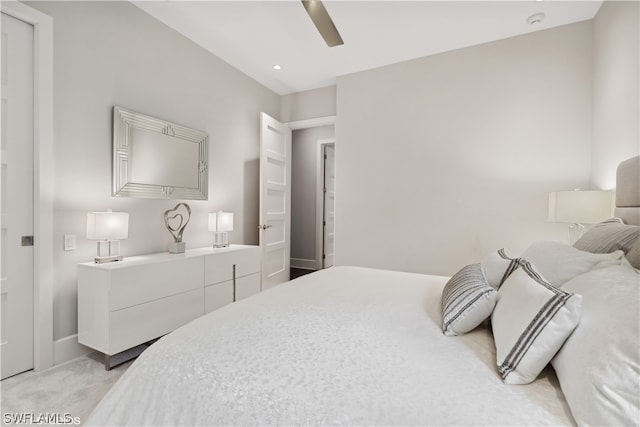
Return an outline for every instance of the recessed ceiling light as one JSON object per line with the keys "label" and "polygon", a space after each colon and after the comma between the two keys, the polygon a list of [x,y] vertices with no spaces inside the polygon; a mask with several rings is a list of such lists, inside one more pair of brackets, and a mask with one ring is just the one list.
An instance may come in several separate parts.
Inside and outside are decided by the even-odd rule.
{"label": "recessed ceiling light", "polygon": [[543,13],[538,13],[533,15],[532,15],[525,21],[530,25],[535,25],[539,23],[545,18],[545,14]]}
{"label": "recessed ceiling light", "polygon": [[274,71],[275,70],[279,70],[278,71],[282,69],[282,67],[281,66],[276,64],[276,65],[273,66]]}

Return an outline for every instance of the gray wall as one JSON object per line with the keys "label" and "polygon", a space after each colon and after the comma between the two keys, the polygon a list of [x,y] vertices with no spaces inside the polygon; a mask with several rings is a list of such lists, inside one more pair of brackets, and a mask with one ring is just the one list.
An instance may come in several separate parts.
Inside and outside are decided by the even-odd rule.
{"label": "gray wall", "polygon": [[336,85],[286,95],[282,97],[280,111],[280,117],[282,122],[288,122],[336,115]]}
{"label": "gray wall", "polygon": [[[164,227],[162,213],[179,201],[112,198],[111,193],[111,140],[112,106],[117,105],[204,131],[209,134],[210,154],[209,201],[187,201],[194,212],[183,236],[188,248],[206,246],[212,243],[212,235],[207,230],[207,212],[224,209],[235,213],[235,230],[229,234],[233,243],[258,244],[259,112],[263,111],[275,117],[279,115],[280,97],[127,2],[30,2],[29,4],[54,18],[54,129],[55,159],[54,241],[55,281],[53,314],[54,340],[72,339],[77,330],[76,307],[76,263],[90,261],[95,255],[95,243],[85,238],[86,212],[109,209],[130,212],[130,239],[121,242],[121,251],[127,256],[165,251],[172,238]],[[78,249],[69,253],[62,250],[63,234],[78,235]]]}
{"label": "gray wall", "polygon": [[419,59],[338,78],[336,138],[340,145],[336,163],[338,180],[336,188],[336,263],[358,265],[435,274],[452,274],[465,264],[479,261],[487,254],[502,247],[517,256],[531,241],[548,238],[566,241],[566,226],[546,223],[548,191],[589,187],[591,150],[592,73],[591,22],[584,22]]}
{"label": "gray wall", "polygon": [[605,1],[594,20],[594,59],[593,68],[594,72],[593,89],[594,98],[593,121],[592,172],[591,177],[595,188],[604,189],[611,189],[615,187],[615,169],[619,162],[640,153],[640,31],[640,3],[633,1]]}
{"label": "gray wall", "polygon": [[335,138],[334,126],[330,125],[298,130],[294,130],[292,136],[292,164],[291,249],[292,266],[308,267],[310,261],[315,261],[317,256],[316,225],[316,217],[318,140]]}

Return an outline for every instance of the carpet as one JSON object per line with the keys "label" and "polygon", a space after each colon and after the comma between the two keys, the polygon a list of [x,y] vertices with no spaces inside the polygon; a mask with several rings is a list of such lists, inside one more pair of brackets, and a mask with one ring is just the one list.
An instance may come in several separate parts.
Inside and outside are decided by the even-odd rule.
{"label": "carpet", "polygon": [[[48,424],[56,424],[56,420],[66,420],[68,424],[82,424],[101,399],[130,365],[132,360],[115,367],[109,371],[105,370],[101,355],[92,354],[78,358],[39,372],[29,371],[1,381],[0,394],[0,404],[2,415],[2,425],[29,424],[41,424],[35,421],[49,420]],[[33,422],[28,422],[30,417]]]}

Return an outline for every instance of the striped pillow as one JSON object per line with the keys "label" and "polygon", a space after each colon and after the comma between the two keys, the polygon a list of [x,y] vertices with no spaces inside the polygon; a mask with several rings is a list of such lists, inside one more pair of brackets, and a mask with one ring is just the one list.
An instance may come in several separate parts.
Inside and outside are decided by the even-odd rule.
{"label": "striped pillow", "polygon": [[506,279],[520,264],[520,259],[518,258],[514,259],[507,256],[504,247],[496,252],[492,253],[491,255],[481,262],[481,267],[487,283],[496,289],[500,288]]}
{"label": "striped pillow", "polygon": [[441,304],[443,319],[442,329],[445,335],[449,336],[460,335],[471,331],[489,317],[496,303],[497,291],[486,282],[480,264],[473,264],[464,267],[449,280],[443,290]]}
{"label": "striped pillow", "polygon": [[506,384],[526,384],[532,382],[553,357],[577,325],[580,319],[581,297],[554,287],[545,281],[534,269],[530,263],[523,261],[522,266],[509,276],[499,291],[498,301],[491,317],[493,331],[496,348],[498,368]]}
{"label": "striped pillow", "polygon": [[627,259],[635,268],[640,269],[640,226],[634,225],[627,225],[619,218],[611,218],[593,226],[574,244],[574,248],[593,253],[610,253],[620,249],[624,252]]}

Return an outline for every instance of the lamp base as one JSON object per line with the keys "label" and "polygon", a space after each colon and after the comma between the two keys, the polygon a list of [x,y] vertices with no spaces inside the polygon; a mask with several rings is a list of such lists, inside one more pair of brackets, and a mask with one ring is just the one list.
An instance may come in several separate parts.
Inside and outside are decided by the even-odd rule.
{"label": "lamp base", "polygon": [[184,253],[186,248],[186,243],[184,242],[173,242],[169,244],[169,253],[174,254]]}
{"label": "lamp base", "polygon": [[124,258],[120,254],[120,244],[119,240],[103,240],[97,242],[97,255],[94,259],[95,263],[99,264],[120,261]]}
{"label": "lamp base", "polygon": [[115,256],[98,256],[94,258],[95,263],[100,264],[105,263],[118,261],[122,261],[123,257],[119,255]]}
{"label": "lamp base", "polygon": [[214,237],[213,248],[220,248],[229,247],[228,233],[226,232],[215,232]]}

